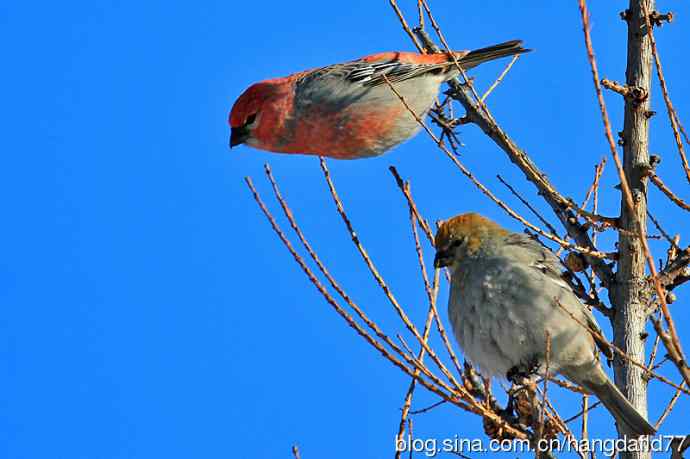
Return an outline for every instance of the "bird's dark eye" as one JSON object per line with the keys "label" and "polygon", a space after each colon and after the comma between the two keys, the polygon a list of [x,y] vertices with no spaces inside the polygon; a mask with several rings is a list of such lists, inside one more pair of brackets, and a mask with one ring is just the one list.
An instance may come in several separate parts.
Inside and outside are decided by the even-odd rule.
{"label": "bird's dark eye", "polygon": [[256,113],[255,113],[248,116],[245,122],[245,125],[249,125],[253,124],[256,119],[257,115]]}
{"label": "bird's dark eye", "polygon": [[452,240],[454,241],[450,243],[450,247],[454,249],[456,249],[465,243],[466,238],[462,237],[461,238],[455,239]]}

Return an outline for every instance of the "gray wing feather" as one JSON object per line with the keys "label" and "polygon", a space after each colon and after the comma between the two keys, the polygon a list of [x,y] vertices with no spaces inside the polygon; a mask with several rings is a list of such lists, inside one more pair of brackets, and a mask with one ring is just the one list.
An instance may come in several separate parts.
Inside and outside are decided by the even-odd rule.
{"label": "gray wing feather", "polygon": [[337,64],[321,68],[308,74],[297,82],[298,85],[312,84],[321,81],[347,83],[359,83],[363,86],[374,86],[385,83],[384,76],[392,83],[404,81],[430,72],[441,71],[449,67],[450,63],[434,64],[420,64],[404,63],[394,60],[377,62],[355,61],[343,64]]}
{"label": "gray wing feather", "polygon": [[[382,89],[385,82],[383,75],[393,84],[412,79],[437,68],[442,69],[448,66],[438,64],[422,65],[403,63],[396,61],[366,62],[362,61],[354,61],[348,63],[329,66],[310,72],[296,82],[296,106],[298,110],[305,109],[307,105],[317,104],[321,107],[329,107],[333,110],[339,110],[358,101],[366,96],[371,104],[378,98],[391,99],[395,97],[391,91]],[[407,94],[408,99],[415,98],[417,94]]]}
{"label": "gray wing feather", "polygon": [[422,65],[418,64],[402,63],[395,61],[377,62],[373,63],[365,62],[361,62],[346,77],[349,81],[362,83],[367,86],[375,86],[385,83],[384,75],[391,83],[396,83],[414,78],[427,73],[441,71],[449,67],[449,63]]}
{"label": "gray wing feather", "polygon": [[509,251],[511,246],[518,250],[511,250],[511,256],[515,257],[518,261],[528,264],[541,271],[550,278],[554,280],[562,281],[563,266],[561,260],[550,250],[528,235],[519,233],[512,233],[505,238],[505,241]]}
{"label": "gray wing feather", "polygon": [[[547,277],[561,285],[565,288],[572,291],[570,287],[563,279],[562,275],[564,268],[561,260],[550,250],[528,235],[519,233],[511,233],[506,239],[507,246],[511,246],[519,249],[511,252],[514,257],[517,253],[517,258],[528,263],[534,268],[539,270]],[[591,329],[603,336],[603,333],[590,309],[581,303],[581,312],[586,323]],[[594,340],[601,351],[608,359],[612,358],[612,350],[609,343],[605,341],[593,336]]]}

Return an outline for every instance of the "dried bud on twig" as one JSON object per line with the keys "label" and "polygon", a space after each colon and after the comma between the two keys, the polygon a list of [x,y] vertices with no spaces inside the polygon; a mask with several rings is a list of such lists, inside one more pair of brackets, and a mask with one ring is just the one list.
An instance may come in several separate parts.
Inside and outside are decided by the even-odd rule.
{"label": "dried bud on twig", "polygon": [[566,257],[565,261],[565,265],[572,271],[578,273],[576,272],[581,272],[585,270],[588,266],[585,258],[581,255],[575,252],[570,252]]}

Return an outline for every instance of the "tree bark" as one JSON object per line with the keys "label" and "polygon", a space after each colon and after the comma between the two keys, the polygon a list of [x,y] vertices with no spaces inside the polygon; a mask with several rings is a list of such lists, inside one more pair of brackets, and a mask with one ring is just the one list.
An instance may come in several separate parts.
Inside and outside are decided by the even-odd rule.
{"label": "tree bark", "polygon": [[[646,31],[644,13],[654,11],[654,0],[631,0],[626,15],[628,27],[628,39],[626,81],[628,87],[640,88],[643,92],[641,97],[625,97],[624,131],[622,136],[624,156],[624,170],[634,198],[634,210],[629,209],[623,197],[621,201],[621,226],[629,232],[619,234],[619,259],[615,285],[610,290],[612,304],[615,308],[615,316],[613,321],[614,343],[625,351],[630,357],[639,362],[645,362],[645,342],[644,335],[646,319],[644,301],[645,257],[640,239],[630,234],[637,234],[636,219],[646,228],[647,196],[647,182],[644,172],[649,163],[649,125],[648,114],[650,101],[651,69],[651,46]],[[647,384],[640,369],[617,357],[614,363],[615,382],[622,391],[642,415],[647,416]],[[647,459],[651,454],[644,452],[620,454],[622,458]],[[618,425],[619,436],[629,433]]]}

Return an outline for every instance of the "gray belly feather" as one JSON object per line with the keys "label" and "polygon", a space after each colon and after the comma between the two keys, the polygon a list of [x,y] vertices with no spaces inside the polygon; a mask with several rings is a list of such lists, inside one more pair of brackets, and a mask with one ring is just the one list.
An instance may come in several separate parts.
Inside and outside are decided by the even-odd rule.
{"label": "gray belly feather", "polygon": [[582,306],[571,291],[533,268],[519,264],[489,263],[485,270],[470,269],[457,278],[454,274],[449,307],[449,317],[457,340],[468,359],[476,365],[488,376],[505,376],[508,371],[515,366],[523,368],[536,360],[542,363],[546,349],[546,330],[551,334],[550,369],[555,372],[563,365],[579,364],[581,360],[591,361],[595,352],[586,331],[574,323],[557,304],[557,300],[572,310]]}

